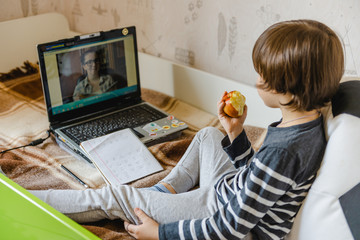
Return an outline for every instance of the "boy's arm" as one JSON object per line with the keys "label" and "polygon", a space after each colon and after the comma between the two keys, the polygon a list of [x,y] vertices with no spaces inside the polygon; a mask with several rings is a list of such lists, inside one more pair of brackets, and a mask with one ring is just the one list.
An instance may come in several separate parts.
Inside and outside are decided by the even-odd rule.
{"label": "boy's arm", "polygon": [[248,139],[244,130],[234,139],[232,143],[227,135],[224,139],[223,139],[221,143],[225,152],[227,153],[231,161],[234,165],[236,169],[241,170],[241,168],[244,168],[249,161],[254,155],[254,151],[249,140]]}
{"label": "boy's arm", "polygon": [[141,223],[141,224],[137,225],[128,223],[130,222],[125,221],[124,224],[125,230],[133,237],[140,240],[142,239],[151,240],[155,240],[159,239],[159,232],[158,234],[159,225],[157,222],[148,216],[142,210],[138,208],[135,208],[134,211]]}

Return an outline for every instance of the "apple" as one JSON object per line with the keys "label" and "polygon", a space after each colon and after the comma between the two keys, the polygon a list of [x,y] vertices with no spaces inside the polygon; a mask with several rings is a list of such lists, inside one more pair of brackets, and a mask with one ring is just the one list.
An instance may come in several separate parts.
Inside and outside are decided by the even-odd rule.
{"label": "apple", "polygon": [[236,117],[240,117],[243,113],[246,99],[240,92],[235,90],[230,92],[226,95],[224,96],[223,101],[225,102],[224,111],[228,116],[236,118]]}

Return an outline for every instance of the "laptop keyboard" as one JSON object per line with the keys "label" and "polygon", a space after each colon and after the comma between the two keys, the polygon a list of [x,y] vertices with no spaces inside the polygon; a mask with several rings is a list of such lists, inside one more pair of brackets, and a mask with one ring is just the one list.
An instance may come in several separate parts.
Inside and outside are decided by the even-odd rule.
{"label": "laptop keyboard", "polygon": [[[105,116],[101,118],[96,119],[77,125],[66,128],[61,130],[65,133],[74,141],[78,144],[84,141],[110,133],[119,130],[127,128],[134,128],[150,122],[158,120],[167,116],[167,115],[157,110],[146,104],[142,104],[137,106]],[[141,134],[135,131],[133,132],[140,137]]]}

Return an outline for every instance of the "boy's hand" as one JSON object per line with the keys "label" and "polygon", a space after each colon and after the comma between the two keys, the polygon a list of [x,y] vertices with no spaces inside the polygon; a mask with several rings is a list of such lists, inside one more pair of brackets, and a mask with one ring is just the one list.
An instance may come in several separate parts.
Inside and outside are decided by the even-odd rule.
{"label": "boy's hand", "polygon": [[229,138],[231,142],[243,131],[243,125],[247,115],[247,105],[244,106],[244,110],[243,115],[237,118],[233,118],[228,116],[223,110],[223,109],[225,105],[225,97],[227,94],[226,90],[218,103],[218,117],[222,125],[227,133]]}
{"label": "boy's hand", "polygon": [[137,239],[144,239],[155,240],[159,239],[158,232],[159,224],[151,218],[147,216],[145,212],[138,208],[135,208],[134,211],[137,216],[142,224],[138,225],[131,224],[128,222],[124,221],[124,226],[127,232],[133,237]]}

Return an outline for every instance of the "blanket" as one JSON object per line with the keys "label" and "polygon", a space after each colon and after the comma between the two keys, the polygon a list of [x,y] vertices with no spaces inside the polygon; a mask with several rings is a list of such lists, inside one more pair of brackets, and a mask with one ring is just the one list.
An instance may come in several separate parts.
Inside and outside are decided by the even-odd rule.
{"label": "blanket", "polygon": [[[81,185],[62,169],[58,165],[63,164],[78,176],[92,188],[100,188],[106,185],[100,174],[95,167],[83,160],[77,158],[59,146],[53,136],[39,145],[16,149],[0,155],[0,166],[5,174],[16,183],[29,190],[52,189],[85,189]],[[18,68],[8,74],[3,74],[0,79],[0,150],[21,146],[39,138],[44,138],[49,127],[40,78],[36,65],[26,63],[24,68],[25,72]],[[143,99],[171,114],[187,123],[189,128],[183,131],[179,138],[151,146],[149,150],[162,165],[164,170],[130,183],[134,187],[146,187],[154,185],[167,175],[177,163],[187,148],[196,132],[202,128],[208,126],[216,127],[223,131],[220,123],[216,116],[200,110],[173,97],[150,89],[142,89],[142,95]],[[81,225],[102,239],[133,239],[124,231],[122,220],[103,220],[98,222]],[[256,151],[259,147],[259,137],[265,133],[264,129],[251,126],[245,126],[245,130]]]}

